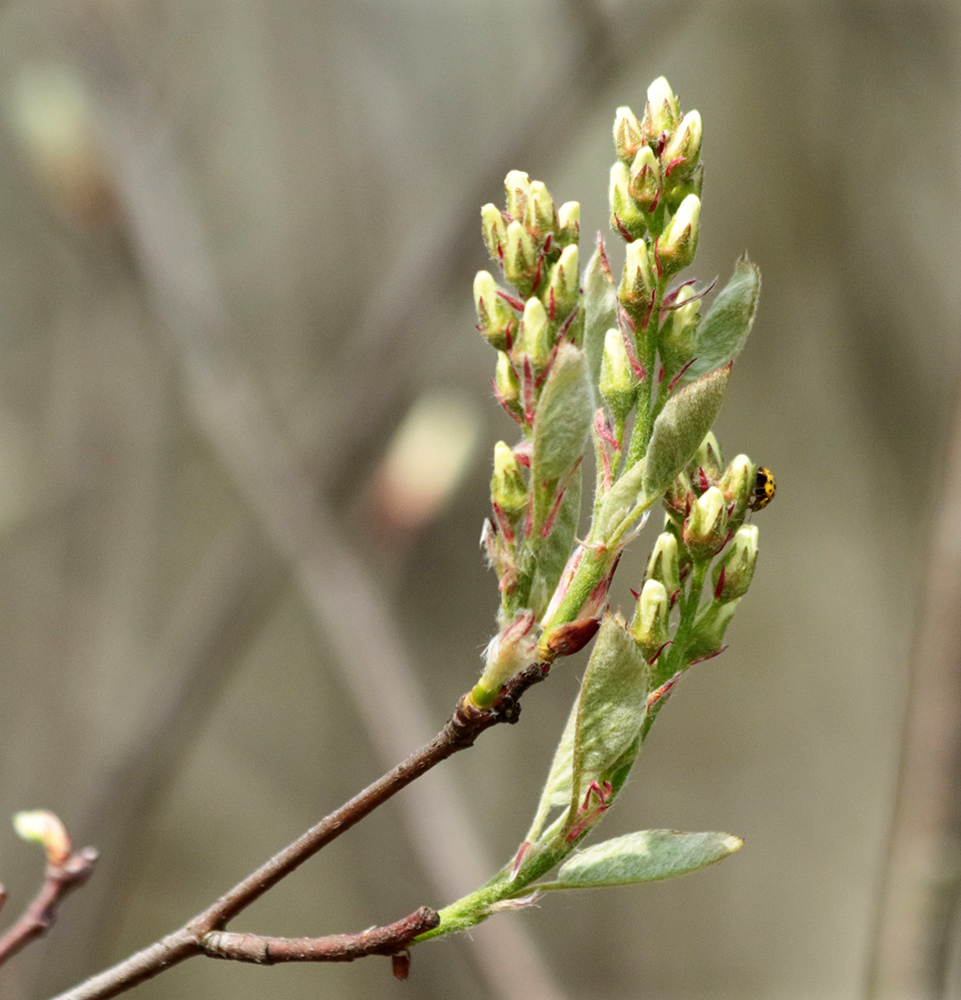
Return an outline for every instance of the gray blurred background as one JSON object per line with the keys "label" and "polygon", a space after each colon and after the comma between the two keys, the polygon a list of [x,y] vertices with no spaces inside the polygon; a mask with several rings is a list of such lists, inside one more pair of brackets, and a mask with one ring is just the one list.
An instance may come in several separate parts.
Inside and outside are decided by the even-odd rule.
{"label": "gray blurred background", "polygon": [[[763,270],[761,309],[716,428],[727,456],[743,450],[775,472],[780,494],[760,516],[762,559],[723,656],[691,672],[656,729],[604,835],[649,827],[736,832],[747,846],[724,864],[674,883],[561,897],[414,951],[411,980],[396,984],[385,961],[266,970],[197,958],[140,988],[139,997],[651,998],[804,1000],[862,997],[867,980],[886,998],[955,995],[956,739],[958,517],[943,500],[961,317],[961,7],[956,3],[516,0],[54,1],[5,3],[0,17],[0,822],[19,807],[50,807],[103,858],[92,882],[66,905],[54,934],[4,967],[2,998],[47,997],[173,928],[439,728],[477,672],[496,608],[495,582],[477,551],[493,443],[515,429],[489,396],[494,355],[473,330],[472,273],[487,265],[477,213],[515,166],[546,182],[557,201],[581,200],[583,246],[606,224],[610,129],[618,104],[642,111],[648,82],[661,73],[704,119],[706,178],[697,276],[725,278],[745,247]],[[236,921],[235,928],[298,936],[358,929],[453,900],[507,860],[523,834],[584,663],[575,659],[525,697],[522,724],[492,732],[330,847]],[[915,702],[919,766],[934,768],[923,808],[903,792],[891,849],[888,842],[911,669],[929,698]],[[37,885],[40,853],[0,827],[0,867],[10,919]],[[385,459],[405,419],[440,405],[446,432],[394,471]],[[442,479],[430,456],[456,457],[446,498],[405,497],[403,469]],[[639,582],[651,532],[621,564],[614,601]]]}

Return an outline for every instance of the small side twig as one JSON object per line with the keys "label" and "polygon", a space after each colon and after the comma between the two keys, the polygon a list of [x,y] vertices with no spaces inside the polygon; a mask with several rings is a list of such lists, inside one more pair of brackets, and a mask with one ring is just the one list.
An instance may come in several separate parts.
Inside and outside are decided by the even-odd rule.
{"label": "small side twig", "polygon": [[313,938],[269,937],[255,934],[220,931],[207,935],[202,942],[203,951],[208,956],[267,965],[283,962],[311,961],[316,962],[348,962],[370,955],[392,956],[404,952],[418,935],[439,926],[440,918],[437,912],[427,907],[422,907],[394,923],[351,934],[338,934]]}
{"label": "small side twig", "polygon": [[[0,938],[0,964],[4,963],[33,940],[43,935],[54,924],[59,907],[70,892],[83,884],[91,874],[98,855],[97,850],[88,847],[72,853],[60,863],[47,865],[43,885],[33,900],[15,922]],[[3,893],[0,889],[0,906],[3,900]]]}
{"label": "small side twig", "polygon": [[[547,676],[550,666],[534,662],[512,678],[489,709],[477,709],[464,697],[436,737],[310,829],[175,932],[61,995],[54,1000],[107,1000],[195,955],[210,954],[211,943],[218,948],[217,957],[233,959],[230,948],[249,949],[240,961],[265,961],[249,957],[259,946],[253,942],[291,942],[276,953],[289,952],[291,956],[273,961],[347,961],[368,954],[398,954],[422,931],[415,931],[402,945],[389,936],[398,927],[397,923],[367,933],[366,949],[359,949],[350,958],[303,954],[299,959],[292,953],[307,942],[345,942],[365,935],[341,935],[318,939],[283,939],[261,938],[252,934],[220,934],[227,923],[317,852],[423,774],[458,751],[470,748],[481,733],[500,723],[514,723],[519,719],[521,694]],[[385,952],[371,947],[370,937],[382,931],[387,936],[382,939]]]}

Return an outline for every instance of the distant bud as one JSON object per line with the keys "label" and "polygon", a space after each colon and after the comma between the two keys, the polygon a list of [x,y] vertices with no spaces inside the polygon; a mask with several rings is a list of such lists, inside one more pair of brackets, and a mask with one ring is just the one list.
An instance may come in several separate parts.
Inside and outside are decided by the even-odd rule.
{"label": "distant bud", "polygon": [[536,275],[536,251],[532,238],[520,222],[514,220],[507,226],[504,266],[504,273],[507,280],[525,295],[530,294]]}
{"label": "distant bud", "polygon": [[711,487],[693,504],[683,526],[683,542],[695,561],[713,557],[723,546],[727,536],[728,529],[725,499],[721,490],[716,487]]}
{"label": "distant bud", "polygon": [[671,601],[680,588],[680,571],[677,539],[674,534],[668,531],[660,534],[658,538],[648,564],[646,576],[648,580],[654,580],[662,583]]}
{"label": "distant bud", "polygon": [[699,160],[702,136],[702,123],[700,114],[695,110],[685,114],[679,126],[662,152],[661,160],[664,165],[666,179],[672,182],[689,175]]}
{"label": "distant bud", "polygon": [[470,694],[470,699],[477,707],[487,707],[493,703],[504,684],[535,659],[536,638],[534,632],[534,614],[528,610],[521,613],[490,642],[485,652],[485,668],[480,679]]}
{"label": "distant bud", "polygon": [[625,164],[618,162],[611,169],[610,177],[609,196],[612,229],[616,230],[629,242],[642,237],[647,227],[647,214],[632,199],[629,192],[630,175],[628,168]]}
{"label": "distant bud", "polygon": [[627,245],[624,270],[618,292],[618,299],[625,307],[636,323],[641,323],[650,309],[656,283],[646,241],[641,238]]}
{"label": "distant bud", "polygon": [[483,206],[481,210],[483,238],[491,259],[502,266],[506,252],[507,232],[507,225],[500,210],[492,202]]}
{"label": "distant bud", "polygon": [[757,467],[746,455],[741,454],[735,457],[724,472],[718,484],[726,500],[735,504],[735,511],[744,512],[750,500],[755,486]]}
{"label": "distant bud", "polygon": [[15,813],[12,820],[15,831],[21,839],[41,844],[45,851],[48,864],[56,866],[62,865],[69,858],[72,849],[70,840],[62,823],[56,815],[46,810],[30,810]]}
{"label": "distant bud", "polygon": [[617,420],[624,420],[634,404],[639,382],[631,368],[621,331],[613,328],[606,332],[599,379],[599,393]]}
{"label": "distant bud", "polygon": [[501,440],[494,446],[494,465],[491,486],[491,502],[497,506],[512,520],[526,508],[529,496],[520,465],[517,461],[511,448]]}
{"label": "distant bud", "polygon": [[524,217],[524,224],[528,231],[539,240],[543,241],[549,233],[553,233],[557,226],[557,220],[554,207],[553,200],[545,184],[540,181],[535,181],[530,184],[527,207]]}
{"label": "distant bud", "polygon": [[700,298],[694,298],[695,293],[690,286],[680,288],[675,302],[676,306],[663,326],[659,345],[666,370],[676,372],[694,356],[697,344],[697,334],[700,317]]}
{"label": "distant bud", "polygon": [[709,431],[702,442],[692,462],[695,470],[702,470],[710,484],[715,484],[721,475],[723,468],[720,446],[713,432]]}
{"label": "distant bud", "polygon": [[650,660],[661,650],[669,638],[669,627],[670,599],[665,587],[661,582],[650,579],[643,586],[630,629],[632,635],[640,647],[646,659]]}
{"label": "distant bud", "polygon": [[644,119],[641,126],[644,139],[653,145],[657,144],[662,134],[672,135],[680,120],[680,111],[678,102],[666,78],[662,76],[653,81],[647,90],[647,102]]}
{"label": "distant bud", "polygon": [[733,617],[739,600],[733,600],[726,603],[712,603],[709,608],[696,623],[693,636],[686,649],[686,655],[690,664],[710,657],[723,651],[725,633]]}
{"label": "distant bud", "polygon": [[579,252],[576,244],[565,247],[552,271],[550,283],[543,297],[549,309],[553,309],[552,317],[555,322],[568,316],[577,304],[579,295]]}
{"label": "distant bud", "polygon": [[580,204],[574,200],[561,205],[557,213],[558,230],[557,235],[558,242],[563,246],[578,243],[580,231]]}
{"label": "distant bud", "polygon": [[531,182],[528,174],[518,170],[512,170],[507,175],[504,182],[506,197],[507,212],[513,220],[523,221],[526,215],[528,203],[531,195]]}
{"label": "distant bud", "polygon": [[653,210],[659,198],[661,185],[661,175],[658,161],[653,151],[649,146],[645,145],[639,151],[630,168],[629,181],[629,193],[636,203],[645,211],[649,213]]}
{"label": "distant bud", "polygon": [[474,286],[474,296],[479,328],[487,341],[495,348],[502,351],[509,350],[517,333],[518,321],[514,311],[498,293],[498,287],[491,274],[486,271],[479,271],[475,277]]}
{"label": "distant bud", "polygon": [[758,528],[753,525],[744,525],[738,529],[722,559],[714,566],[712,571],[715,590],[714,596],[717,601],[724,603],[740,598],[746,594],[754,574],[758,552]]}
{"label": "distant bud", "polygon": [[660,276],[665,277],[676,273],[693,262],[697,247],[699,226],[700,200],[696,195],[689,195],[684,200],[657,243],[657,258]]}
{"label": "distant bud", "polygon": [[641,131],[641,124],[630,108],[625,106],[617,109],[614,126],[614,142],[617,158],[622,162],[629,165],[635,158],[639,149],[644,142]]}
{"label": "distant bud", "polygon": [[553,346],[551,325],[543,303],[537,297],[530,297],[526,303],[514,352],[515,359],[519,360],[526,355],[530,358],[532,367],[538,374],[544,370],[550,357]]}

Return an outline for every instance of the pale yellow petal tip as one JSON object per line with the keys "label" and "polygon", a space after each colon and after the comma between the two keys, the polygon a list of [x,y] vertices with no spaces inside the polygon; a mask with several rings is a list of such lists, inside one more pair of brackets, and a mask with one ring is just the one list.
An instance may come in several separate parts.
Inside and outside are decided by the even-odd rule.
{"label": "pale yellow petal tip", "polygon": [[733,835],[728,835],[724,841],[724,845],[728,852],[732,853],[744,846],[744,841],[743,839]]}

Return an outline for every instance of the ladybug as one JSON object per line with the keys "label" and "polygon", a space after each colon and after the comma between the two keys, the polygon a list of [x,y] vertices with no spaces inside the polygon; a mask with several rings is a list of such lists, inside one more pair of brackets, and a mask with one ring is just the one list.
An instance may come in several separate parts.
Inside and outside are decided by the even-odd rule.
{"label": "ladybug", "polygon": [[774,497],[777,489],[775,480],[770,470],[759,465],[756,472],[755,484],[747,505],[752,511],[759,511],[768,505]]}

